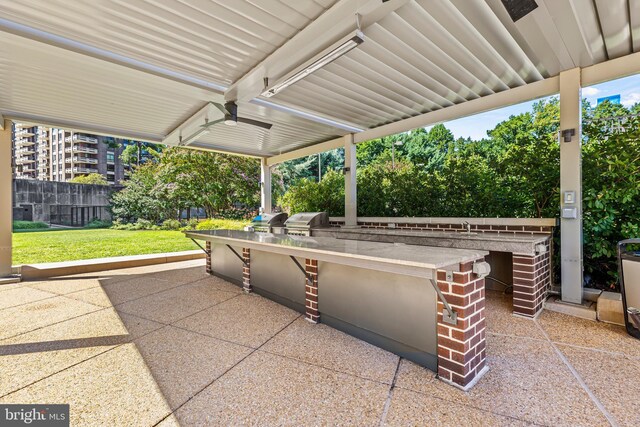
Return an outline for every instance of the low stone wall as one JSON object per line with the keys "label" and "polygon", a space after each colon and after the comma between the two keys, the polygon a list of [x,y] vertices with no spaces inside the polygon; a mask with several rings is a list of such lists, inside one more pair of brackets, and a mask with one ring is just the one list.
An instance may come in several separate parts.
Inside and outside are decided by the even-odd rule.
{"label": "low stone wall", "polygon": [[120,187],[59,182],[15,179],[13,183],[13,220],[38,221],[63,225],[84,225],[95,218],[106,220],[110,219],[109,200],[112,193],[120,189]]}

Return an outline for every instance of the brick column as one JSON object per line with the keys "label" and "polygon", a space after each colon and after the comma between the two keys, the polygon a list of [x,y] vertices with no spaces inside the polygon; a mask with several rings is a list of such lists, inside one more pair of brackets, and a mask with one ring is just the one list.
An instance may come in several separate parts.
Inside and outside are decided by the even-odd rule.
{"label": "brick column", "polygon": [[[438,377],[445,382],[466,390],[472,387],[475,383],[488,369],[485,365],[486,351],[485,328],[485,281],[472,273],[473,262],[459,264],[460,272],[453,272],[453,282],[447,282],[446,271],[438,270],[437,275],[437,283],[445,298],[457,314],[457,324],[451,324],[443,321],[443,314],[446,310],[443,303],[438,300]],[[480,258],[477,262],[484,260]]]}
{"label": "brick column", "polygon": [[250,248],[243,248],[242,253],[242,257],[244,261],[243,268],[243,290],[247,293],[252,292],[252,288],[250,278]]}
{"label": "brick column", "polygon": [[310,280],[305,279],[306,301],[306,312],[305,316],[306,320],[312,323],[320,323],[320,314],[318,310],[318,260],[306,259],[305,266],[306,275]]}
{"label": "brick column", "polygon": [[207,252],[206,257],[206,265],[205,269],[206,273],[210,275],[212,274],[211,261],[212,261],[211,256],[212,246],[210,241],[207,241],[205,247]]}
{"label": "brick column", "polygon": [[529,317],[535,317],[542,310],[547,288],[550,283],[551,273],[549,245],[549,241],[546,241],[546,253],[533,256],[527,255],[513,255],[513,302],[514,314]]}

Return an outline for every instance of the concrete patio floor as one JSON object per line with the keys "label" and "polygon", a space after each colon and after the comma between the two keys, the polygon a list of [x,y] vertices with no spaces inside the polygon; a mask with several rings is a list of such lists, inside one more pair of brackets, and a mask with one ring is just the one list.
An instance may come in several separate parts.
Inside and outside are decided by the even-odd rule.
{"label": "concrete patio floor", "polygon": [[176,426],[205,425],[554,425],[640,425],[640,342],[629,337],[621,327],[601,324],[544,311],[537,321],[512,317],[509,298],[497,293],[487,293],[489,371],[468,394],[437,381],[433,373],[396,356],[323,325],[310,325],[297,313],[258,296],[241,294],[240,288],[205,274],[203,260],[199,260],[7,285],[0,288],[0,403],[70,403],[72,425]]}

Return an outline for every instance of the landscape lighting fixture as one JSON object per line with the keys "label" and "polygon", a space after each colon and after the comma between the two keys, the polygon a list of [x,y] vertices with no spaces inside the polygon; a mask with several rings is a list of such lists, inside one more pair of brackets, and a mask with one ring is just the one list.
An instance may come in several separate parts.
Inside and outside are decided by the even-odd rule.
{"label": "landscape lighting fixture", "polygon": [[352,36],[310,64],[301,70],[296,72],[281,82],[277,83],[272,87],[264,91],[261,95],[265,97],[270,97],[275,95],[284,89],[297,82],[323,67],[345,54],[364,42],[364,35],[361,31],[357,30]]}

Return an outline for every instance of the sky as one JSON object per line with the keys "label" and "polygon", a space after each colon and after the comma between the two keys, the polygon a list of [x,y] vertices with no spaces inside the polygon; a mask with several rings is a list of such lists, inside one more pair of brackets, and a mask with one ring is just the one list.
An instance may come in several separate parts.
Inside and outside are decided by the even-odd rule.
{"label": "sky", "polygon": [[[470,137],[477,140],[486,137],[486,132],[502,121],[508,119],[510,115],[515,115],[532,110],[532,105],[535,101],[527,102],[451,121],[445,123],[445,126],[450,129],[456,138],[461,137]],[[630,106],[640,101],[640,75],[633,76],[583,88],[582,93],[583,98],[585,98],[594,106],[598,98],[607,96],[621,94],[621,103],[626,106]]]}

